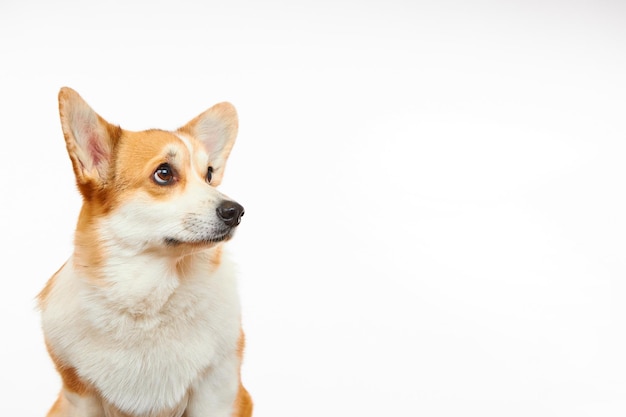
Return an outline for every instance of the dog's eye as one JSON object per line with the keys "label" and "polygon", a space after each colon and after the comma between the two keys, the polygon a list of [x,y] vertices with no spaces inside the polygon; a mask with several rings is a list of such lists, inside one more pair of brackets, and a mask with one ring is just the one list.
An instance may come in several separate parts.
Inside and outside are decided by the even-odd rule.
{"label": "dog's eye", "polygon": [[166,185],[171,184],[174,180],[174,173],[172,169],[169,164],[161,164],[154,173],[153,178],[156,183],[160,185]]}
{"label": "dog's eye", "polygon": [[212,179],[213,169],[213,167],[209,166],[207,170],[206,179],[207,183],[210,183]]}

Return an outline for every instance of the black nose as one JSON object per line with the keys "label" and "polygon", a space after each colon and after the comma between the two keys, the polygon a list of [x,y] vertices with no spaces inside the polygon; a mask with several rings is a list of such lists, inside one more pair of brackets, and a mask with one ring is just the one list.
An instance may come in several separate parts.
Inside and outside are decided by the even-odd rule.
{"label": "black nose", "polygon": [[222,201],[216,210],[218,216],[227,226],[234,227],[240,224],[241,218],[244,214],[244,208],[239,204],[233,201]]}

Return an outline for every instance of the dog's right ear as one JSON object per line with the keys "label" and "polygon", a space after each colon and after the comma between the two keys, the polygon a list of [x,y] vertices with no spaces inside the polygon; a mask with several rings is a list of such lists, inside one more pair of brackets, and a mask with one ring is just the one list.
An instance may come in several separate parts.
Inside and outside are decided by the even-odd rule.
{"label": "dog's right ear", "polygon": [[70,88],[64,87],[58,92],[60,117],[68,153],[72,162],[77,184],[84,197],[89,199],[92,193],[103,186],[106,182],[108,176],[112,153],[116,143],[121,134],[120,126],[115,126],[110,124],[96,113],[80,96],[77,92]]}

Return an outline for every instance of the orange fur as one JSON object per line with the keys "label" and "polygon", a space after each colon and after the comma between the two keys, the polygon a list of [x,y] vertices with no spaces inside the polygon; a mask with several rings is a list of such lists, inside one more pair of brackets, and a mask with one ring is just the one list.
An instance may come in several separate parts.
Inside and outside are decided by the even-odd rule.
{"label": "orange fur", "polygon": [[75,369],[71,367],[66,366],[59,362],[59,361],[51,351],[50,354],[51,357],[56,366],[57,370],[61,376],[63,382],[64,388],[72,392],[82,396],[92,392],[87,383],[84,382],[78,375]]}
{"label": "orange fur", "polygon": [[65,265],[65,263],[62,267],[57,270],[47,282],[44,287],[37,296],[37,300],[40,308],[44,308],[48,296],[54,285],[54,282],[58,274]]}
{"label": "orange fur", "polygon": [[[253,403],[250,395],[241,382],[241,372],[239,375],[240,382],[236,400],[235,401],[235,408],[233,413],[233,417],[248,417],[252,415]],[[244,352],[245,346],[245,336],[243,330],[244,329],[240,329],[240,335],[238,343],[238,347],[237,354],[241,362],[243,359]]]}
{"label": "orange fur", "polygon": [[185,171],[192,169],[187,163],[179,169],[181,175],[177,187],[161,187],[150,181],[146,182],[151,176],[153,167],[166,162],[175,163],[179,161],[189,160],[189,152],[187,148],[180,145],[180,141],[174,134],[158,130],[150,130],[143,132],[132,132],[124,131],[125,140],[119,145],[118,156],[114,170],[117,179],[123,179],[122,189],[118,188],[116,192],[116,200],[123,201],[128,193],[132,193],[139,189],[146,191],[153,197],[159,199],[171,198],[172,194],[184,189],[186,180]]}

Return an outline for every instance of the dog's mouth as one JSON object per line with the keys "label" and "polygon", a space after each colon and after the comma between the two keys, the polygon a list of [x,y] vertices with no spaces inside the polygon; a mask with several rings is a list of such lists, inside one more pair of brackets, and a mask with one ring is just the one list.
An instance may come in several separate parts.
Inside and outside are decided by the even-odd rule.
{"label": "dog's mouth", "polygon": [[198,246],[211,245],[226,241],[232,237],[233,233],[233,229],[229,229],[229,230],[219,234],[214,235],[207,237],[203,237],[195,239],[182,239],[171,237],[166,237],[163,242],[168,246],[173,247],[183,245],[189,245]]}

